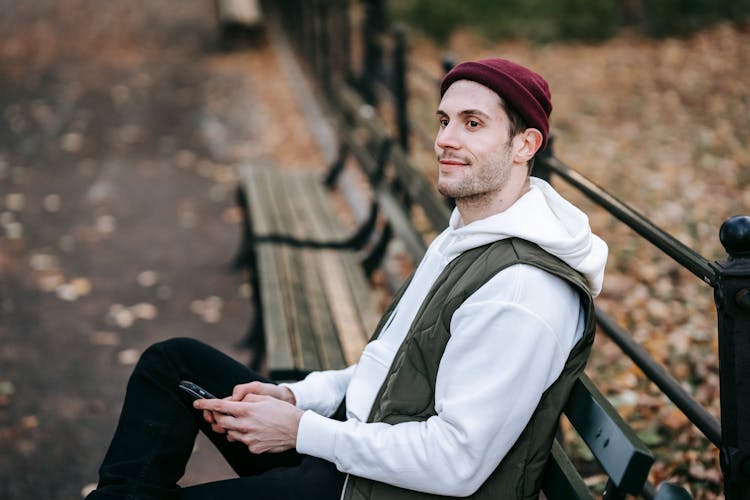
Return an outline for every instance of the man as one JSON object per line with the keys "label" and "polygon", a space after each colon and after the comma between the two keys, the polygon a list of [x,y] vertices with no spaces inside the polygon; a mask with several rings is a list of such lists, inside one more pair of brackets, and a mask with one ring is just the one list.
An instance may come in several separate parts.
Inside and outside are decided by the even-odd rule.
{"label": "man", "polygon": [[[457,200],[448,228],[435,239],[406,287],[400,291],[356,365],[343,370],[313,373],[302,381],[277,387],[205,345],[184,338],[157,344],[144,353],[129,383],[121,420],[100,472],[100,487],[90,498],[229,498],[278,498],[413,499],[457,496],[476,498],[535,498],[562,407],[574,380],[583,368],[593,339],[593,296],[600,291],[607,252],[604,242],[591,233],[587,217],[544,182],[528,176],[535,154],[547,144],[551,103],[547,82],[533,71],[501,58],[459,64],[442,79],[436,145],[440,192]],[[206,432],[241,477],[179,490],[175,484],[183,472],[198,428]],[[180,378],[192,379],[225,399],[196,400],[192,409],[175,387]]]}

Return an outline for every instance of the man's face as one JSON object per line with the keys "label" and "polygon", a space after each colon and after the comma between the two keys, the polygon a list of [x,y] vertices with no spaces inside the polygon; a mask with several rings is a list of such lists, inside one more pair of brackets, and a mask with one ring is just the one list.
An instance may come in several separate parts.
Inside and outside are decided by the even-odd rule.
{"label": "man's face", "polygon": [[435,142],[435,149],[439,166],[438,189],[443,195],[458,199],[478,199],[499,192],[506,184],[513,162],[514,153],[509,133],[510,123],[499,96],[487,87],[473,81],[459,80],[451,85],[444,94],[437,112],[439,127]]}

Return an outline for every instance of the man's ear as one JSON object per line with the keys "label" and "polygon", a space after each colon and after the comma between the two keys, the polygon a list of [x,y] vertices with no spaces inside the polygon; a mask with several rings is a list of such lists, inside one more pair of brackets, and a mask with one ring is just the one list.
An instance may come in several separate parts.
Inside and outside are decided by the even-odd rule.
{"label": "man's ear", "polygon": [[527,128],[526,130],[518,134],[514,138],[513,143],[515,151],[513,160],[517,163],[526,163],[531,160],[539,149],[542,143],[543,137],[540,131],[535,128]]}

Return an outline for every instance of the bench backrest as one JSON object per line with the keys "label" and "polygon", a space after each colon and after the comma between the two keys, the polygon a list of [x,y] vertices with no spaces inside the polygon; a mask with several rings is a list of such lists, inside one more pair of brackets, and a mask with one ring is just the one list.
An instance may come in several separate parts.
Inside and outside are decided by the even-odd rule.
{"label": "bench backrest", "polygon": [[[643,490],[654,459],[647,447],[585,374],[582,374],[574,386],[564,409],[565,415],[589,449],[609,479],[607,487],[610,493],[639,495]],[[559,495],[554,491],[560,488],[560,478],[556,476],[554,484],[548,484],[546,488],[550,490],[549,498],[567,498]]]}
{"label": "bench backrest", "polygon": [[584,374],[579,379],[572,391],[564,410],[565,414],[604,469],[612,482],[623,492],[631,494],[639,494],[642,490],[650,469],[654,461],[652,454],[646,446],[626,423],[609,402],[596,388],[589,378]]}
{"label": "bench backrest", "polygon": [[[395,234],[402,240],[409,255],[418,263],[427,248],[422,233],[424,229],[436,232],[442,231],[447,225],[450,214],[449,201],[438,194],[425,176],[411,165],[403,151],[388,134],[387,127],[378,117],[374,109],[363,101],[355,91],[345,85],[339,85],[335,105],[339,113],[339,135],[342,139],[342,145],[353,155],[361,169],[371,182],[374,199],[378,204],[382,214],[389,222]],[[412,211],[415,207],[423,212],[429,224],[429,228],[416,228]]]}

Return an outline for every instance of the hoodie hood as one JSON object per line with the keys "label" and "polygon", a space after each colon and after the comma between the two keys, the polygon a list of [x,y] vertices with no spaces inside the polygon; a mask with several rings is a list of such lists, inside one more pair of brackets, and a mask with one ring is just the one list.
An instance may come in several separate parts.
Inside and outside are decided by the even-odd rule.
{"label": "hoodie hood", "polygon": [[545,181],[531,176],[530,190],[505,211],[465,225],[457,209],[453,211],[448,228],[437,243],[444,258],[451,260],[464,251],[506,238],[516,237],[536,244],[549,253],[557,257],[583,275],[588,281],[592,293],[595,297],[601,291],[608,250],[606,243],[592,232],[586,214],[566,200]]}

